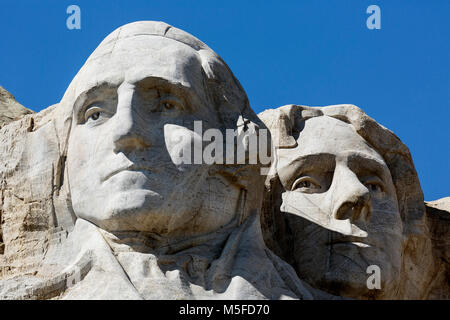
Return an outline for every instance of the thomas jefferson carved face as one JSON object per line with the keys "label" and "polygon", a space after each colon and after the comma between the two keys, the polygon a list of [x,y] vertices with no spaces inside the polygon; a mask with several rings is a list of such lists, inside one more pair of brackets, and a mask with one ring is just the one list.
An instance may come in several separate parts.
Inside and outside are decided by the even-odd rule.
{"label": "thomas jefferson carved face", "polygon": [[68,172],[72,204],[75,214],[109,231],[143,231],[166,235],[180,235],[185,236],[213,231],[232,220],[240,190],[218,175],[210,172],[213,166],[180,164],[173,161],[174,152],[178,152],[182,143],[190,144],[196,139],[202,139],[193,132],[193,120],[202,121],[203,129],[220,128],[217,112],[206,93],[204,73],[201,58],[196,50],[181,42],[159,36],[144,35],[131,37],[117,42],[112,52],[101,52],[101,45],[75,78],[76,98],[68,151]]}
{"label": "thomas jefferson carved face", "polygon": [[389,169],[383,159],[349,124],[328,116],[319,116],[305,121],[304,126],[299,135],[297,147],[292,149],[279,149],[277,171],[285,191],[282,195],[281,211],[287,213],[289,222],[295,233],[294,238],[295,266],[301,277],[316,286],[332,293],[352,297],[369,296],[380,292],[368,290],[366,283],[369,276],[366,272],[368,266],[377,265],[381,272],[381,291],[394,290],[400,270],[402,247],[402,222],[399,212],[395,190]]}

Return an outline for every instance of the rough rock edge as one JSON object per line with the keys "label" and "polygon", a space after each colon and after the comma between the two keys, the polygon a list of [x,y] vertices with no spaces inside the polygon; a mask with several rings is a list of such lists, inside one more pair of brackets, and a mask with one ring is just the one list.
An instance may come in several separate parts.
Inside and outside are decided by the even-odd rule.
{"label": "rough rock edge", "polygon": [[0,85],[0,128],[1,128],[11,122],[19,119],[28,114],[33,114],[34,112],[26,108],[16,101],[15,97]]}
{"label": "rough rock edge", "polygon": [[425,202],[427,221],[431,237],[433,254],[436,264],[436,270],[435,281],[430,286],[429,299],[442,299],[446,300],[450,299],[450,197],[434,200],[436,201]]}

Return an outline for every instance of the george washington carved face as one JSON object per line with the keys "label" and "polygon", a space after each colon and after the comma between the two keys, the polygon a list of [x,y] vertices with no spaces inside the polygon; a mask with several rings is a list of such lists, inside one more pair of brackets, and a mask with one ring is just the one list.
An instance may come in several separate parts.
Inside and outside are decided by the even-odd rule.
{"label": "george washington carved face", "polygon": [[[68,174],[73,209],[77,217],[88,220],[109,231],[145,231],[165,235],[181,235],[198,234],[213,231],[231,221],[235,216],[237,203],[241,189],[213,170],[214,166],[181,164],[173,160],[182,144],[192,145],[195,139],[202,139],[194,133],[193,121],[202,121],[203,129],[224,127],[224,123],[219,117],[218,109],[222,106],[209,88],[206,66],[224,62],[209,60],[211,55],[202,54],[184,38],[179,41],[162,36],[137,34],[112,44],[106,39],[93,54],[74,80],[73,120],[67,156]],[[246,101],[245,93],[235,86],[233,94]],[[230,108],[228,117],[237,120],[240,112],[235,112]],[[233,82],[233,75],[228,73],[226,81]]]}

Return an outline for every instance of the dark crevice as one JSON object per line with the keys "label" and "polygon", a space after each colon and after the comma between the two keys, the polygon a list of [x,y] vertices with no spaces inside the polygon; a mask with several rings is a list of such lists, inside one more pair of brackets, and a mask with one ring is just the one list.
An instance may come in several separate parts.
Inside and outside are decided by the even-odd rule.
{"label": "dark crevice", "polygon": [[29,125],[27,129],[28,132],[32,132],[34,129],[35,124],[34,119],[32,116],[30,119]]}
{"label": "dark crevice", "polygon": [[66,161],[67,157],[65,156],[61,156],[58,170],[59,176],[59,180],[57,188],[60,189],[62,186],[64,182],[64,178],[65,170]]}
{"label": "dark crevice", "polygon": [[[2,215],[3,211],[0,207],[0,255],[4,254],[4,247],[5,247],[4,245],[3,238],[2,221]],[[3,200],[2,198],[2,202],[3,204]]]}

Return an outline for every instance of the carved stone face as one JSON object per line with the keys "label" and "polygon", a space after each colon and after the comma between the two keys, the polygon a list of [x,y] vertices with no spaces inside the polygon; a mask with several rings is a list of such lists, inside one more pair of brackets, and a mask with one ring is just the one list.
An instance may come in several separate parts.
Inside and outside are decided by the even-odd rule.
{"label": "carved stone face", "polygon": [[76,90],[73,121],[68,150],[68,175],[71,193],[72,206],[77,217],[85,219],[109,231],[146,231],[166,235],[180,235],[187,236],[212,231],[231,221],[235,213],[235,204],[239,196],[239,190],[227,183],[219,176],[209,173],[212,166],[179,164],[173,161],[174,154],[183,143],[190,145],[194,139],[202,139],[192,131],[194,120],[203,122],[203,130],[220,127],[215,108],[205,95],[205,81],[200,58],[195,50],[181,42],[157,36],[145,36],[126,39],[116,43],[113,53],[99,54],[82,68],[74,81]]}
{"label": "carved stone face", "polygon": [[381,276],[381,288],[383,292],[394,291],[400,270],[402,249],[402,224],[395,191],[390,172],[382,157],[347,123],[327,116],[319,116],[307,120],[298,137],[298,147],[291,149],[279,149],[277,169],[281,183],[286,191],[282,195],[281,211],[288,213],[288,221],[295,234],[294,252],[296,268],[300,275],[313,285],[333,293],[351,297],[369,296],[376,293],[367,289],[366,282],[369,276],[365,271],[370,264],[380,266]]}

